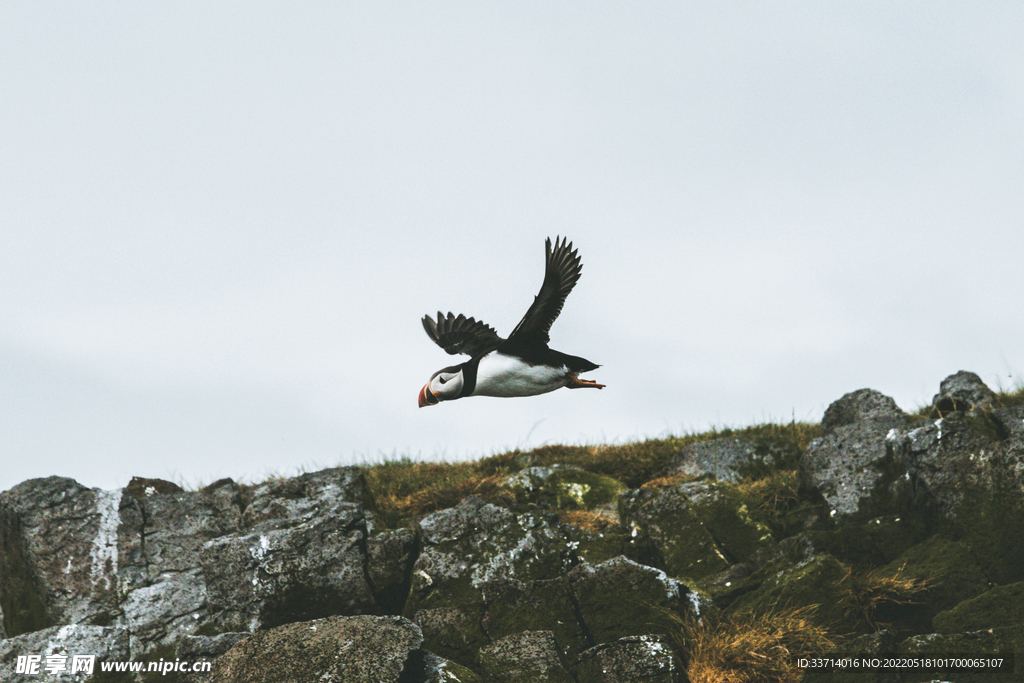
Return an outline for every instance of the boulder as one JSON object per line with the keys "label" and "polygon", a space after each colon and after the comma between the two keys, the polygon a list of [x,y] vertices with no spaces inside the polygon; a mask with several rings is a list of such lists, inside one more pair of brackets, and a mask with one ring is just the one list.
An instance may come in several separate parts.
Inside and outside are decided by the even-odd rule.
{"label": "boulder", "polygon": [[496,683],[576,683],[574,679],[561,663],[553,633],[549,631],[527,631],[505,637],[481,649],[479,653],[480,670],[486,680]]}
{"label": "boulder", "polygon": [[501,485],[515,495],[517,507],[535,506],[542,509],[576,510],[593,508],[613,503],[620,491],[626,488],[624,484],[610,477],[586,471],[578,467],[562,465],[528,467],[507,478]]}
{"label": "boulder", "polygon": [[842,426],[822,437],[811,442],[801,459],[801,473],[807,486],[819,492],[826,504],[830,518],[837,523],[863,520],[884,515],[892,511],[891,502],[884,497],[892,476],[888,469],[889,464],[886,437],[891,428],[883,424],[867,421]]}
{"label": "boulder", "polygon": [[225,630],[254,630],[334,615],[372,614],[377,608],[365,570],[366,520],[360,507],[350,503],[338,503],[332,507],[275,525],[269,521],[260,522],[260,532],[232,534],[209,541],[203,548],[201,562],[209,606],[215,615],[218,628]]}
{"label": "boulder", "polygon": [[650,539],[661,555],[661,566],[672,575],[699,578],[722,571],[730,564],[747,558],[754,552],[771,542],[771,532],[765,525],[752,519],[741,494],[736,488],[721,482],[701,480],[673,486],[657,492],[646,490],[629,491],[620,496],[620,516],[622,523]]}
{"label": "boulder", "polygon": [[733,437],[694,443],[684,448],[669,461],[666,470],[667,476],[680,476],[692,479],[709,476],[721,482],[736,483],[746,478],[756,478],[775,470],[791,459],[791,455],[783,448],[770,443],[760,443],[745,438]]}
{"label": "boulder", "polygon": [[343,617],[333,616],[318,620],[297,622],[259,632],[235,645],[216,661],[210,679],[212,683],[265,683],[291,681],[332,681],[348,683],[395,683],[407,681],[418,683],[426,680],[426,668],[420,647],[424,639],[416,625],[398,616],[363,616]]}
{"label": "boulder", "polygon": [[119,585],[123,597],[118,609],[106,618],[126,626],[132,632],[132,656],[136,657],[160,646],[174,646],[181,638],[194,633],[205,625],[209,615],[206,586],[200,563],[200,555],[205,542],[239,530],[241,515],[239,488],[231,479],[223,479],[197,491],[184,491],[172,482],[134,477],[126,488],[121,507],[122,532],[119,539]]}
{"label": "boulder", "polygon": [[577,654],[593,644],[584,625],[577,616],[576,606],[568,579],[564,575],[556,578],[523,582],[512,579],[497,579],[486,583],[482,588],[482,596],[486,609],[481,624],[483,630],[490,638],[495,639],[528,631],[551,633],[558,652],[568,661]]}
{"label": "boulder", "polygon": [[14,636],[59,624],[80,623],[99,613],[106,613],[116,608],[119,601],[119,560],[132,553],[125,547],[124,536],[132,546],[140,542],[139,528],[121,523],[122,490],[104,491],[88,488],[71,479],[59,477],[28,480],[0,495],[0,597],[7,636]]}
{"label": "boulder", "polygon": [[[381,612],[367,570],[367,542],[374,525],[372,513],[363,506],[371,501],[365,481],[357,467],[326,469],[288,479],[274,479],[241,492],[244,506],[239,532],[222,535],[205,543],[199,556],[213,625],[220,630],[254,630],[334,615],[355,615]],[[379,544],[374,545],[375,553],[386,552]]]}
{"label": "boulder", "polygon": [[684,668],[669,646],[665,638],[659,635],[643,635],[623,638],[616,641],[602,644],[588,650],[581,655],[578,670],[578,683],[633,683],[637,681],[656,683],[682,683],[687,680]]}
{"label": "boulder", "polygon": [[241,527],[247,530],[279,529],[281,520],[296,520],[320,513],[341,503],[347,503],[362,509],[372,521],[369,511],[373,509],[373,502],[362,471],[356,467],[335,467],[290,478],[274,478],[250,488],[243,495],[244,510]]}
{"label": "boulder", "polygon": [[991,407],[995,394],[981,379],[977,374],[967,371],[960,371],[945,378],[940,384],[939,392],[933,397],[932,405],[938,417],[943,417],[952,412],[965,412],[979,410],[984,410]]}
{"label": "boulder", "polygon": [[956,412],[912,429],[895,430],[888,438],[894,476],[890,489],[901,510],[924,518],[929,525],[967,543],[990,580],[996,583],[1008,583],[1024,579],[1024,547],[1018,541],[1018,530],[1024,527],[1024,435],[997,430],[987,415],[971,415]]}
{"label": "boulder", "polygon": [[675,627],[671,615],[686,615],[697,617],[711,607],[708,601],[681,582],[667,576],[663,571],[636,563],[624,557],[619,557],[595,566],[584,563],[571,570],[568,575],[570,585],[579,616],[592,643],[596,645],[635,635],[639,624],[648,629],[659,623],[666,633]]}
{"label": "boulder", "polygon": [[823,434],[829,434],[841,427],[869,421],[895,427],[907,417],[892,398],[872,389],[865,388],[847,394],[830,404],[823,415],[821,426]]}
{"label": "boulder", "polygon": [[126,488],[121,514],[123,524],[141,535],[137,543],[123,543],[119,560],[119,574],[121,589],[125,592],[166,580],[176,573],[198,570],[200,553],[204,542],[239,531],[241,522],[240,488],[231,479],[223,479],[198,491],[185,492],[172,482],[134,477]]}
{"label": "boulder", "polygon": [[401,614],[410,589],[412,566],[419,551],[418,537],[412,529],[383,530],[367,539],[366,544],[367,561],[366,574],[376,603],[382,613],[396,615]]}
{"label": "boulder", "polygon": [[[129,634],[127,629],[120,627],[107,627],[71,624],[47,628],[0,641],[0,679],[6,683],[38,683],[43,680],[56,680],[83,683],[94,674],[100,674],[100,662],[117,661],[127,661],[130,655]],[[37,673],[17,673],[18,656],[39,656]],[[80,657],[95,655],[91,662]],[[54,668],[47,670],[48,665]]]}
{"label": "boulder", "polygon": [[[481,626],[487,609],[485,590],[489,585],[513,581],[526,588],[533,582],[560,577],[571,554],[571,549],[556,522],[529,514],[519,515],[470,496],[454,508],[436,512],[420,521],[421,551],[413,567],[411,591],[403,613],[423,629],[427,648],[447,658],[471,666],[475,663],[477,649],[508,633],[484,633]],[[534,625],[522,630],[545,630]]]}
{"label": "boulder", "polygon": [[194,634],[206,621],[207,611],[206,589],[201,570],[197,568],[170,576],[166,580],[129,591],[120,606],[121,614],[116,622],[127,627],[132,635],[133,657],[148,651],[155,645],[174,645],[183,637]]}

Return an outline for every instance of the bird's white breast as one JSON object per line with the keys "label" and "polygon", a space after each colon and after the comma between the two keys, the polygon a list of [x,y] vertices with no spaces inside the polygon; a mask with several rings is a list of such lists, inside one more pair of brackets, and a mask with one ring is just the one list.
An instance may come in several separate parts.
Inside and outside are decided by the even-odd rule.
{"label": "bird's white breast", "polygon": [[558,368],[542,365],[531,365],[515,357],[502,355],[492,351],[481,358],[478,365],[476,385],[472,395],[503,397],[530,396],[549,392],[564,386],[568,370],[565,366]]}

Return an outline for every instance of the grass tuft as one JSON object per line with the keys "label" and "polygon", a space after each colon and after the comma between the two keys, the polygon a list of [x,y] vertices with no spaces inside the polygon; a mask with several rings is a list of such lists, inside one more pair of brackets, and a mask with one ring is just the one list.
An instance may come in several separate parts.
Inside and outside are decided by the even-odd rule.
{"label": "grass tuft", "polygon": [[909,577],[904,574],[905,566],[895,572],[878,569],[865,572],[850,571],[840,583],[841,587],[856,610],[856,618],[871,631],[877,631],[893,625],[882,615],[893,614],[895,608],[922,603],[921,594],[934,586],[937,580],[932,578]]}
{"label": "grass tuft", "polygon": [[765,614],[741,613],[697,620],[691,617],[674,617],[679,629],[673,634],[674,643],[681,652],[687,653],[687,673],[690,683],[797,683],[804,671],[796,665],[798,658],[820,655],[832,649],[836,644],[829,632],[814,622],[815,605],[798,608],[781,608]]}
{"label": "grass tuft", "polygon": [[584,510],[566,510],[558,512],[559,519],[562,523],[574,526],[581,529],[600,533],[604,531],[609,527],[618,523],[617,520],[610,516],[596,512]]}

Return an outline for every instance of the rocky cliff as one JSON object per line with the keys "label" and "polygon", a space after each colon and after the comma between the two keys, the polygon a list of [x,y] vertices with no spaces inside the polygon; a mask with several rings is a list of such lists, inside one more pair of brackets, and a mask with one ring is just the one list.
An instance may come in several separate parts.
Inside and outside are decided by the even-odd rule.
{"label": "rocky cliff", "polygon": [[[827,634],[814,645],[792,634],[764,648],[788,648],[782,658],[827,653],[1003,655],[1024,650],[1024,406],[1007,406],[973,374],[961,372],[944,380],[929,414],[906,415],[890,398],[868,389],[848,393],[827,408],[818,437],[800,451],[781,440],[734,436],[694,442],[666,461],[659,477],[637,488],[579,466],[524,466],[501,483],[502,496],[466,497],[458,504],[389,528],[360,468],[336,468],[247,487],[226,479],[192,492],[160,480],[136,478],[124,489],[103,492],[62,477],[29,480],[0,495],[0,681],[74,680],[435,682],[448,681],[713,681],[710,630],[780,613],[800,615],[801,630]],[[858,671],[856,681],[1021,680],[1021,673]],[[156,662],[165,673],[101,672],[100,662]],[[758,680],[840,680],[827,672],[795,670],[765,675]],[[68,663],[74,654],[96,654],[94,670],[71,673]],[[756,660],[718,662],[738,674],[759,667]],[[212,662],[210,672],[183,670],[194,662]]]}

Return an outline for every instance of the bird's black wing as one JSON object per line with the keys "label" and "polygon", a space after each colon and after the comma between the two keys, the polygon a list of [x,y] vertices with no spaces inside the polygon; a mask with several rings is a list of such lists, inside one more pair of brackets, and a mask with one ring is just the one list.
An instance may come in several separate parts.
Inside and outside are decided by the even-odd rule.
{"label": "bird's black wing", "polygon": [[517,326],[509,336],[509,341],[517,343],[547,344],[549,340],[549,330],[562,309],[565,299],[580,278],[582,267],[577,251],[572,249],[572,243],[563,238],[560,243],[556,236],[554,250],[549,237],[545,243],[546,259],[545,274],[542,286],[533,303]]}
{"label": "bird's black wing", "polygon": [[449,312],[446,318],[439,310],[436,322],[429,315],[422,318],[423,326],[429,337],[449,354],[466,354],[472,357],[483,354],[499,345],[503,340],[494,329],[483,322],[460,314],[456,317],[453,313]]}

